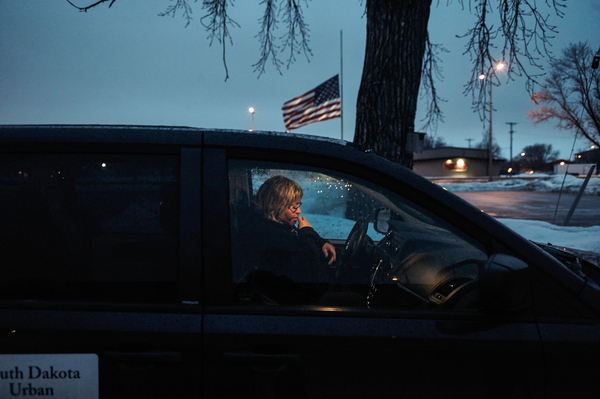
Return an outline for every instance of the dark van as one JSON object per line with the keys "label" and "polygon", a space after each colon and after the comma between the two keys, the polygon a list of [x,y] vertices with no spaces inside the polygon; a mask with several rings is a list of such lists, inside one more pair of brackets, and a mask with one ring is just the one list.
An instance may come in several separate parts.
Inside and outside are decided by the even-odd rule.
{"label": "dark van", "polygon": [[[600,386],[595,361],[600,353],[600,274],[597,266],[560,249],[534,244],[459,198],[409,170],[347,142],[289,134],[175,127],[71,126],[0,126],[0,397],[147,398],[177,397],[318,398],[526,397],[551,398],[597,396]],[[277,265],[292,256],[283,250],[274,255],[257,249],[269,246],[252,220],[258,189],[274,175],[289,178],[302,187],[302,202],[288,208],[309,221],[316,234],[335,248],[336,260],[315,265],[295,261],[292,268]]]}

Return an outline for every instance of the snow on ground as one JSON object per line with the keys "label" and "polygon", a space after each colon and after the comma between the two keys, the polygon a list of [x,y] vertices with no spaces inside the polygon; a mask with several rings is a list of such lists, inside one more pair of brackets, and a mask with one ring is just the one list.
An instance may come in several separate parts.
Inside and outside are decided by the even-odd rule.
{"label": "snow on ground", "polygon": [[540,221],[513,219],[507,219],[499,218],[498,221],[530,240],[545,244],[550,243],[554,245],[600,253],[600,226],[584,227],[579,227],[559,226],[549,223]]}
{"label": "snow on ground", "polygon": [[[550,243],[561,246],[600,253],[600,226],[584,227],[568,227],[554,225],[550,223],[530,220],[504,219],[500,218],[499,221],[532,241],[544,243]],[[538,177],[532,180],[520,179],[518,175],[513,177],[491,182],[442,183],[444,187],[452,192],[479,191],[526,191],[559,192],[562,187],[563,192],[572,193],[578,193],[585,179],[572,176],[539,174],[534,176],[524,175],[529,178]],[[590,179],[585,190],[584,195],[600,195],[600,178],[596,177]]]}
{"label": "snow on ground", "polygon": [[[452,192],[479,191],[529,191],[552,192],[560,192],[562,187],[562,193],[578,193],[585,180],[584,178],[577,177],[570,175],[553,175],[538,174],[534,175],[523,175],[526,179],[519,178],[520,175],[491,182],[479,182],[443,183],[442,186]],[[596,177],[590,179],[583,194],[588,195],[600,195],[600,178]],[[532,180],[531,177],[537,177]]]}

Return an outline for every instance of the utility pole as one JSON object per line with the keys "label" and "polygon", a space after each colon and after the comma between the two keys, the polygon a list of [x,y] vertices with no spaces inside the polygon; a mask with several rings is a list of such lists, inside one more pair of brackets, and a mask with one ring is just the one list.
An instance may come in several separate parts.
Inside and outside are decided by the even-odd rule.
{"label": "utility pole", "polygon": [[[516,122],[507,122],[506,124],[510,125],[510,153],[509,168],[513,169],[512,168],[513,156],[512,154],[513,144],[513,135],[514,131],[513,130],[513,126],[517,124]],[[511,171],[511,173],[509,175],[513,173]]]}
{"label": "utility pole", "polygon": [[467,139],[464,140],[468,141],[468,148],[471,148],[471,141],[475,140],[471,138]]}
{"label": "utility pole", "polygon": [[493,163],[493,145],[492,126],[493,128],[492,121],[493,110],[492,99],[492,90],[493,84],[490,80],[489,89],[489,103],[490,109],[489,114],[490,112],[489,119],[489,127],[488,150],[488,168],[489,182],[493,181],[492,173]]}

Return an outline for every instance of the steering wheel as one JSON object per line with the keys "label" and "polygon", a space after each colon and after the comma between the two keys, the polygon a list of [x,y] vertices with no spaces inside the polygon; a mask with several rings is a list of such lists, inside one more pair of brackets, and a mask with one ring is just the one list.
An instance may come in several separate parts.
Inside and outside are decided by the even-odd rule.
{"label": "steering wheel", "polygon": [[340,259],[343,265],[349,266],[356,260],[357,256],[366,246],[367,238],[368,221],[364,218],[359,218],[350,232],[340,255]]}

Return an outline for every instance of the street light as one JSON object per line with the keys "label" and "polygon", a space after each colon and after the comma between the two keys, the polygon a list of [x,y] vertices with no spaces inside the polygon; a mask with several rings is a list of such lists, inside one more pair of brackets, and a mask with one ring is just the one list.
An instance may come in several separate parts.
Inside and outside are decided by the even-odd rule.
{"label": "street light", "polygon": [[248,110],[251,114],[251,127],[250,131],[253,131],[254,129],[254,115],[255,111],[254,107],[250,107]]}
{"label": "street light", "polygon": [[[492,163],[493,158],[492,151],[492,115],[493,111],[492,94],[492,89],[493,83],[491,80],[489,84],[490,88],[490,97],[489,101],[490,105],[489,131],[488,146],[488,169],[489,181],[492,181],[492,167],[493,161]],[[502,70],[507,65],[502,62],[499,62],[494,69],[498,71]],[[487,76],[483,73],[479,75],[479,79],[482,80],[486,79]]]}

